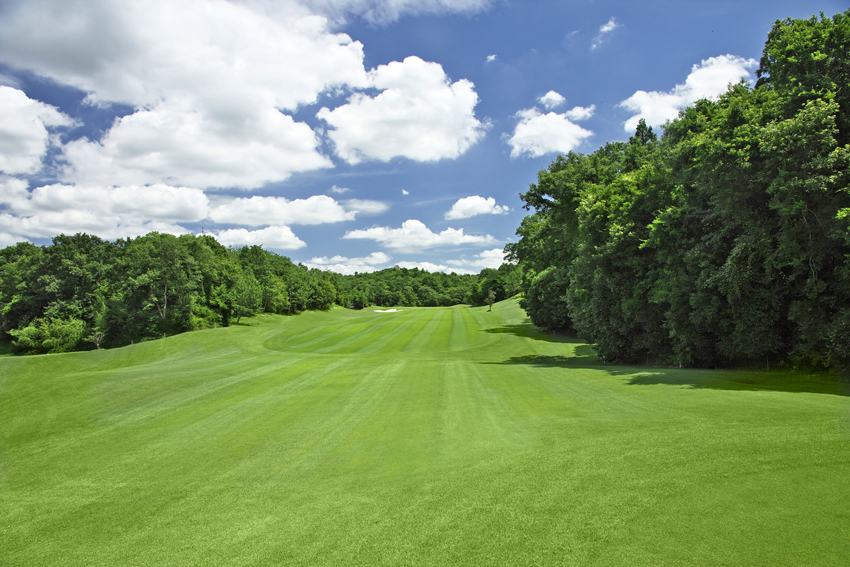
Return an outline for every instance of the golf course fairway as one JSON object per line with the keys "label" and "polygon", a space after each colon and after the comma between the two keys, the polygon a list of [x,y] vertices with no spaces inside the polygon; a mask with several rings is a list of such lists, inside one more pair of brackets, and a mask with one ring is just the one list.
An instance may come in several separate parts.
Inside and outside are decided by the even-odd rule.
{"label": "golf course fairway", "polygon": [[434,565],[727,566],[833,566],[850,564],[850,404],[846,384],[816,375],[613,366],[601,363],[587,344],[537,332],[513,299],[488,308],[401,308],[396,312],[334,310],[289,317],[267,315],[245,320],[245,325],[194,332],[119,349],[55,355],[0,358],[0,562],[1,566]]}

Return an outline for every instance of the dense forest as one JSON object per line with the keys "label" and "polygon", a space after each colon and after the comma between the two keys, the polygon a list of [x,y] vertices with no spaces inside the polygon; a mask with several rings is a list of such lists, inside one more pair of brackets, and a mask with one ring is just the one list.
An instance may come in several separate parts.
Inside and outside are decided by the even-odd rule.
{"label": "dense forest", "polygon": [[666,124],[660,137],[642,121],[630,141],[609,143],[589,155],[573,153],[557,157],[521,197],[530,213],[517,230],[520,240],[506,249],[524,270],[524,306],[535,325],[554,330],[571,330],[593,344],[604,360],[620,362],[653,362],[690,366],[715,367],[759,362],[762,366],[781,361],[845,369],[850,365],[850,118],[850,11],[831,17],[777,21],[769,33],[754,85],[734,84],[717,100],[702,100],[681,111],[678,118]]}
{"label": "dense forest", "polygon": [[256,313],[296,314],[305,310],[323,310],[335,305],[360,309],[371,305],[392,306],[433,306],[466,303],[483,304],[488,298],[498,300],[518,292],[522,277],[517,266],[506,264],[497,270],[485,269],[478,275],[443,274],[396,267],[374,273],[346,276],[293,264],[289,259],[256,246],[233,249],[222,246],[212,236],[153,234],[111,242],[86,234],[56,236],[49,247],[22,243],[0,250],[0,341],[11,344],[18,353],[50,353],[119,346],[188,331],[229,325]]}

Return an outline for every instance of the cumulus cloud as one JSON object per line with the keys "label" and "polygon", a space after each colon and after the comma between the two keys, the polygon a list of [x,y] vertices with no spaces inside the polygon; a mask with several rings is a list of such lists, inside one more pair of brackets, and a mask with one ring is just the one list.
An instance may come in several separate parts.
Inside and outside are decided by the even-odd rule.
{"label": "cumulus cloud", "polygon": [[605,24],[600,27],[598,35],[595,37],[593,42],[591,46],[591,50],[598,48],[603,42],[608,34],[616,29],[621,26],[616,20],[616,18],[612,17],[606,24]]}
{"label": "cumulus cloud", "polygon": [[486,58],[486,62],[489,63],[495,60],[496,60],[497,56],[494,54],[490,55],[489,54]]}
{"label": "cumulus cloud", "polygon": [[486,244],[497,242],[491,235],[480,236],[464,234],[463,229],[448,228],[440,233],[433,233],[425,224],[418,220],[411,219],[402,223],[401,228],[379,227],[373,227],[368,229],[348,231],[342,238],[349,239],[370,239],[380,243],[388,248],[406,251],[413,251],[439,247],[475,244]]}
{"label": "cumulus cloud", "polygon": [[700,99],[714,97],[725,92],[730,84],[750,77],[749,70],[757,67],[758,63],[755,59],[747,59],[727,54],[702,60],[699,64],[693,65],[691,72],[683,84],[678,84],[669,92],[651,91],[653,92],[637,91],[629,98],[620,102],[619,106],[637,113],[625,122],[625,130],[632,133],[642,117],[650,126],[659,126],[670,120],[677,118],[680,109]]}
{"label": "cumulus cloud", "polygon": [[252,226],[271,225],[289,225],[293,224],[312,225],[353,220],[357,212],[348,210],[332,198],[324,195],[319,195],[290,201],[281,197],[266,197],[254,196],[250,198],[239,198],[221,204],[210,211],[209,218],[219,224],[236,224]]}
{"label": "cumulus cloud", "polygon": [[585,120],[591,117],[594,113],[596,108],[595,105],[590,105],[592,106],[586,107],[577,106],[565,112],[564,115],[567,119],[574,121],[580,121]]}
{"label": "cumulus cloud", "polygon": [[400,267],[410,269],[416,268],[430,272],[439,272],[463,274],[473,274],[478,273],[477,271],[460,268],[450,267],[446,265],[424,261],[420,262],[410,261],[403,261],[396,264]]}
{"label": "cumulus cloud", "polygon": [[318,265],[345,264],[347,265],[358,264],[378,265],[388,263],[392,257],[383,252],[372,252],[368,257],[353,258],[349,258],[338,255],[331,257],[315,257],[310,260],[311,263]]}
{"label": "cumulus cloud", "polygon": [[445,219],[462,219],[484,214],[507,214],[509,207],[497,205],[494,198],[484,198],[477,195],[459,199],[445,215]]}
{"label": "cumulus cloud", "polygon": [[353,164],[366,160],[388,161],[395,157],[404,157],[419,161],[435,161],[446,158],[457,158],[484,135],[485,125],[474,116],[474,108],[479,100],[471,82],[463,79],[451,84],[441,65],[413,56],[381,66],[369,73],[369,85],[382,91],[373,97],[358,92],[352,95],[348,103],[333,110],[322,108],[316,115],[334,129],[327,133],[334,143],[336,153],[343,159]]}
{"label": "cumulus cloud", "polygon": [[346,209],[355,213],[359,213],[369,215],[376,215],[389,210],[389,205],[383,202],[371,200],[354,199],[350,199],[342,202]]}
{"label": "cumulus cloud", "polygon": [[495,269],[500,267],[505,261],[504,257],[505,255],[504,250],[500,248],[495,248],[490,250],[486,250],[480,253],[475,255],[470,259],[463,258],[454,260],[448,260],[448,264],[455,266],[466,266],[480,269],[489,268]]}
{"label": "cumulus cloud", "polygon": [[343,187],[339,187],[335,185],[333,185],[331,189],[332,192],[339,194],[343,194],[350,191],[352,190],[349,188]]}
{"label": "cumulus cloud", "polygon": [[33,174],[42,168],[42,159],[51,143],[48,127],[69,126],[74,122],[54,107],[29,98],[23,91],[7,86],[0,86],[0,171],[9,174]]}
{"label": "cumulus cloud", "polygon": [[8,246],[12,246],[20,242],[28,242],[28,239],[23,237],[14,235],[4,232],[0,232],[0,248],[4,248]]}
{"label": "cumulus cloud", "polygon": [[302,0],[308,5],[316,10],[334,17],[338,17],[346,13],[354,14],[361,17],[374,24],[387,24],[397,20],[404,15],[438,14],[449,13],[473,13],[483,10],[491,4],[492,0],[323,0]]}
{"label": "cumulus cloud", "polygon": [[525,156],[538,157],[553,152],[569,152],[579,145],[582,141],[591,136],[593,132],[585,129],[573,122],[591,117],[596,106],[586,107],[576,107],[561,114],[551,112],[543,114],[536,108],[521,110],[517,114],[520,120],[508,142],[512,146],[511,157]]}
{"label": "cumulus cloud", "polygon": [[543,105],[547,109],[552,109],[562,105],[566,102],[566,98],[554,91],[549,91],[544,95],[538,98],[538,102]]}
{"label": "cumulus cloud", "polygon": [[246,112],[242,126],[223,130],[218,122],[196,108],[191,101],[177,101],[169,99],[148,110],[141,110],[118,121],[101,141],[92,142],[82,138],[65,145],[64,156],[68,163],[63,172],[63,180],[87,184],[155,183],[160,181],[203,187],[227,187],[256,188],[269,181],[284,179],[294,172],[314,170],[333,166],[330,160],[318,153],[319,139],[310,128],[273,108]]}
{"label": "cumulus cloud", "polygon": [[251,231],[243,228],[226,230],[212,234],[221,244],[228,246],[248,246],[257,245],[269,248],[288,250],[295,250],[303,247],[307,244],[297,237],[288,226],[271,226],[263,229]]}
{"label": "cumulus cloud", "polygon": [[323,269],[346,275],[351,275],[357,272],[363,273],[376,271],[380,269],[379,265],[388,263],[392,257],[382,252],[373,252],[369,256],[357,258],[349,258],[338,255],[331,257],[315,257],[304,264],[309,267]]}
{"label": "cumulus cloud", "polygon": [[409,191],[402,189],[402,194],[406,196],[407,195],[409,195]]}
{"label": "cumulus cloud", "polygon": [[147,186],[91,187],[54,184],[28,191],[26,181],[6,177],[0,181],[0,203],[7,209],[0,217],[0,231],[33,238],[51,237],[61,233],[74,233],[82,231],[109,239],[144,234],[153,230],[175,234],[186,233],[186,229],[175,223],[201,221],[208,214],[208,199],[201,190],[190,188],[161,185]]}

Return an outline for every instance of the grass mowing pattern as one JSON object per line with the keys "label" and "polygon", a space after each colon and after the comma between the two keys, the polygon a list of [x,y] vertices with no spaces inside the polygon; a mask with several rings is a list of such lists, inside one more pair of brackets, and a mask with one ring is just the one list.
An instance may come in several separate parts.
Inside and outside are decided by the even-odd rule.
{"label": "grass mowing pattern", "polygon": [[636,368],[601,365],[587,345],[538,333],[511,300],[486,308],[407,308],[397,314],[338,310],[292,317],[258,317],[245,326],[196,332],[111,351],[0,359],[0,566],[248,565],[841,565],[850,557],[850,403],[843,385],[812,377],[757,373]]}

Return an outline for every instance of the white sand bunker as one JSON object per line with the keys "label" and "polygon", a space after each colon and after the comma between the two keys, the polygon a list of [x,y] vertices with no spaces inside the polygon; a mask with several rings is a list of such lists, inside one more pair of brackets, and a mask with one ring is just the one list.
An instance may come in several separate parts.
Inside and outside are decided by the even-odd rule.
{"label": "white sand bunker", "polygon": [[392,309],[384,310],[376,310],[373,312],[384,313],[399,312],[403,310],[401,310],[393,308]]}

